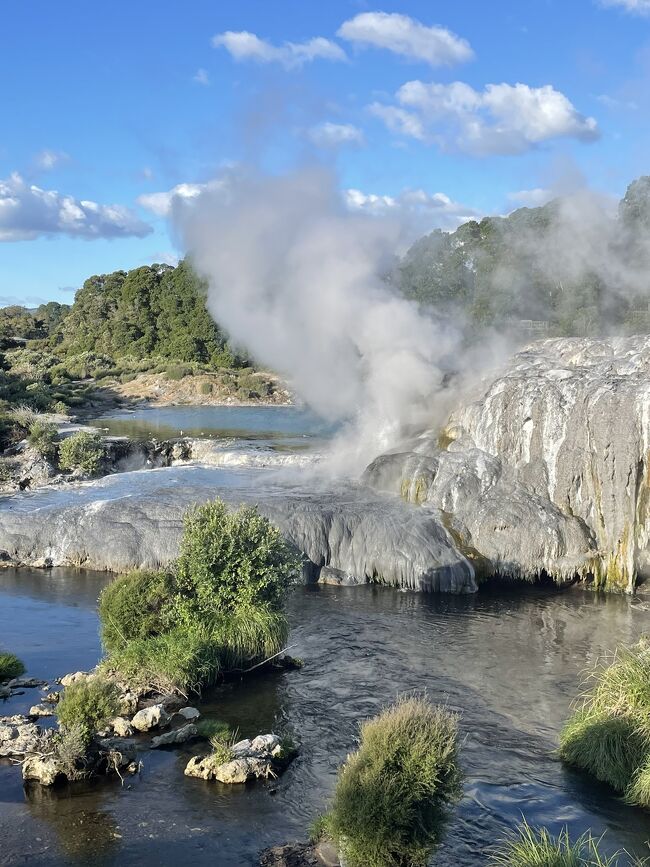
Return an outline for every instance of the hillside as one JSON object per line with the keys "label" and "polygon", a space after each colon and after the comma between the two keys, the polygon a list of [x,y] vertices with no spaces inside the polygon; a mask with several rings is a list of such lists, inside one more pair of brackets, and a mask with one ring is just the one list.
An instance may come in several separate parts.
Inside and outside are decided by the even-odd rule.
{"label": "hillside", "polygon": [[475,326],[518,324],[520,319],[536,325],[538,334],[572,336],[596,335],[608,332],[643,333],[650,331],[648,308],[650,288],[650,177],[642,177],[629,186],[616,215],[610,215],[593,196],[564,200],[556,199],[541,207],[518,209],[506,217],[493,217],[467,222],[451,233],[436,231],[414,242],[391,278],[403,293],[428,307],[460,312]]}

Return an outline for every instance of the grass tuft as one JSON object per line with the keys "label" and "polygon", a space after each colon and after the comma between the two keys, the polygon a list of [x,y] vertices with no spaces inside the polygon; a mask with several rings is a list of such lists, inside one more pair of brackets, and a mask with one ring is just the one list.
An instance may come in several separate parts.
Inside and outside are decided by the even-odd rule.
{"label": "grass tuft", "polygon": [[623,794],[630,803],[650,807],[650,771],[642,771],[650,763],[650,645],[647,640],[642,640],[632,648],[620,648],[608,665],[601,662],[587,679],[586,689],[563,730],[560,739],[560,755],[565,762],[585,770]]}
{"label": "grass tuft", "polygon": [[600,840],[595,838],[588,832],[572,842],[569,837],[567,828],[563,829],[557,837],[552,836],[546,828],[534,829],[524,820],[512,836],[507,839],[492,855],[489,861],[490,867],[618,867],[621,853],[607,857],[599,851]]}
{"label": "grass tuft", "polygon": [[25,665],[18,657],[11,653],[0,653],[0,681],[10,680],[21,675],[25,672]]}
{"label": "grass tuft", "polygon": [[391,867],[404,864],[424,865],[433,849],[440,840],[448,817],[449,805],[459,798],[461,791],[461,773],[458,761],[457,715],[442,707],[434,706],[424,699],[412,697],[401,699],[374,718],[362,724],[359,749],[349,757],[340,771],[332,807],[320,827],[336,842],[350,867]]}

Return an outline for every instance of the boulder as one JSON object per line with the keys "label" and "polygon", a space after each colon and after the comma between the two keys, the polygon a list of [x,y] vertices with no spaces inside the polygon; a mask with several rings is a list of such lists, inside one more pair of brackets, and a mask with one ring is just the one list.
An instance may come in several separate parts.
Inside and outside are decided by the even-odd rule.
{"label": "boulder", "polygon": [[45,786],[53,786],[57,780],[65,776],[65,766],[60,760],[52,756],[29,755],[24,761],[22,767],[22,776],[25,781],[35,781]]}
{"label": "boulder", "polygon": [[186,766],[185,775],[196,777],[206,780],[215,780],[227,784],[244,783],[251,779],[273,777],[287,764],[280,761],[283,757],[279,737],[274,734],[265,734],[252,739],[245,739],[230,747],[232,758],[228,762],[217,763],[214,755],[192,757]]}
{"label": "boulder", "polygon": [[60,700],[61,696],[59,692],[49,692],[42,701],[53,704],[57,704]]}
{"label": "boulder", "polygon": [[170,720],[170,716],[162,704],[155,704],[138,711],[131,720],[131,725],[137,730],[141,732],[145,732],[157,727],[163,727],[168,724]]}
{"label": "boulder", "polygon": [[185,742],[197,736],[197,727],[190,723],[180,728],[175,729],[153,738],[151,744],[151,748],[156,748],[184,743]]}
{"label": "boulder", "polygon": [[31,707],[28,715],[31,717],[49,717],[54,715],[55,713],[54,709],[50,706],[46,704],[38,704]]}
{"label": "boulder", "polygon": [[28,753],[35,751],[41,739],[50,735],[41,731],[40,727],[27,717],[20,715],[16,715],[8,717],[0,717],[0,757],[21,757]]}
{"label": "boulder", "polygon": [[201,715],[199,710],[193,707],[183,707],[175,712],[189,721],[197,720]]}
{"label": "boulder", "polygon": [[[303,843],[292,843],[284,845],[271,847],[260,854],[259,867],[323,867],[327,863],[320,859],[315,847],[311,844]],[[339,863],[338,858],[335,863],[337,867]]]}

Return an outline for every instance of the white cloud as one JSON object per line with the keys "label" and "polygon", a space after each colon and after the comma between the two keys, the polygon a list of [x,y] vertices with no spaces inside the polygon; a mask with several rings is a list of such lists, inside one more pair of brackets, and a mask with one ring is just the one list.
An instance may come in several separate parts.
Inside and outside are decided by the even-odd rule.
{"label": "white cloud", "polygon": [[361,129],[351,124],[338,124],[330,122],[325,122],[312,127],[307,131],[307,135],[313,143],[321,147],[328,147],[332,148],[347,144],[360,145],[364,144],[364,136]]}
{"label": "white cloud", "polygon": [[516,191],[508,194],[508,200],[518,207],[539,207],[546,204],[555,196],[551,190],[542,188],[532,188],[534,189]]}
{"label": "white cloud", "polygon": [[204,68],[199,68],[193,77],[194,82],[204,86],[210,86],[210,81],[208,73]]}
{"label": "white cloud", "polygon": [[601,5],[608,7],[619,7],[632,14],[646,15],[650,14],[650,0],[601,0]]}
{"label": "white cloud", "polygon": [[601,94],[596,97],[598,101],[609,109],[614,110],[637,111],[639,108],[639,104],[632,100],[620,99],[611,96],[607,94]]}
{"label": "white cloud", "polygon": [[522,153],[545,141],[559,137],[569,137],[591,142],[600,136],[596,121],[579,113],[565,95],[548,85],[536,89],[524,84],[488,84],[481,93],[462,81],[449,84],[430,83],[414,80],[406,83],[395,93],[398,105],[372,104],[368,109],[383,121],[391,131],[451,150],[459,150],[475,155]]}
{"label": "white cloud", "polygon": [[245,31],[236,32],[228,31],[212,37],[212,46],[225,48],[236,61],[252,60],[261,63],[278,63],[287,69],[297,68],[316,59],[325,59],[335,61],[343,61],[347,59],[344,51],[335,43],[322,37],[316,37],[301,43],[284,42],[281,46],[276,46],[252,33]]}
{"label": "white cloud", "polygon": [[225,189],[227,184],[226,177],[206,183],[181,183],[167,191],[158,192],[140,195],[136,200],[139,205],[159,217],[166,217],[170,216],[175,207],[181,206],[200,196],[205,190]]}
{"label": "white cloud", "polygon": [[34,185],[28,185],[18,173],[14,173],[8,178],[0,181],[0,241],[31,240],[41,236],[64,235],[89,239],[125,237],[130,236],[144,237],[152,231],[151,227],[140,220],[133,211],[121,205],[101,205],[93,201],[79,200],[52,190],[44,190]]}
{"label": "white cloud", "polygon": [[51,170],[60,163],[68,161],[70,158],[68,154],[62,151],[56,151],[45,149],[36,156],[34,161],[37,168],[44,170]]}
{"label": "white cloud", "polygon": [[434,26],[427,26],[409,16],[395,13],[375,12],[367,12],[359,14],[343,23],[337,32],[338,36],[355,44],[364,47],[368,46],[382,48],[412,60],[422,61],[434,66],[450,65],[471,60],[475,55],[468,42],[445,28]]}
{"label": "white cloud", "polygon": [[453,200],[442,192],[428,193],[421,189],[405,189],[395,196],[372,194],[365,193],[357,189],[347,189],[344,194],[345,202],[350,210],[368,213],[379,216],[394,215],[404,222],[412,224],[418,232],[430,231],[435,228],[452,230],[462,223],[481,216],[478,212]]}

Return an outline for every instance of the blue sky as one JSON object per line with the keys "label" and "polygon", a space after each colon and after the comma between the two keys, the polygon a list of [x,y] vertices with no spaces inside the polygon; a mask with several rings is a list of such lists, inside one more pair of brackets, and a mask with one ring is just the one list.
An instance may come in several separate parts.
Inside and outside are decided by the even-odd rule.
{"label": "blue sky", "polygon": [[179,254],[164,217],[174,194],[187,197],[232,164],[254,162],[270,172],[281,171],[308,157],[335,165],[349,207],[417,213],[419,226],[451,228],[463,217],[505,212],[582,183],[619,197],[631,179],[650,172],[650,0],[437,0],[413,0],[377,5],[359,0],[139,0],[103,2],[34,0],[8,1],[0,10],[0,302],[34,304],[44,299],[72,300],[73,292],[89,275],[172,258]]}

